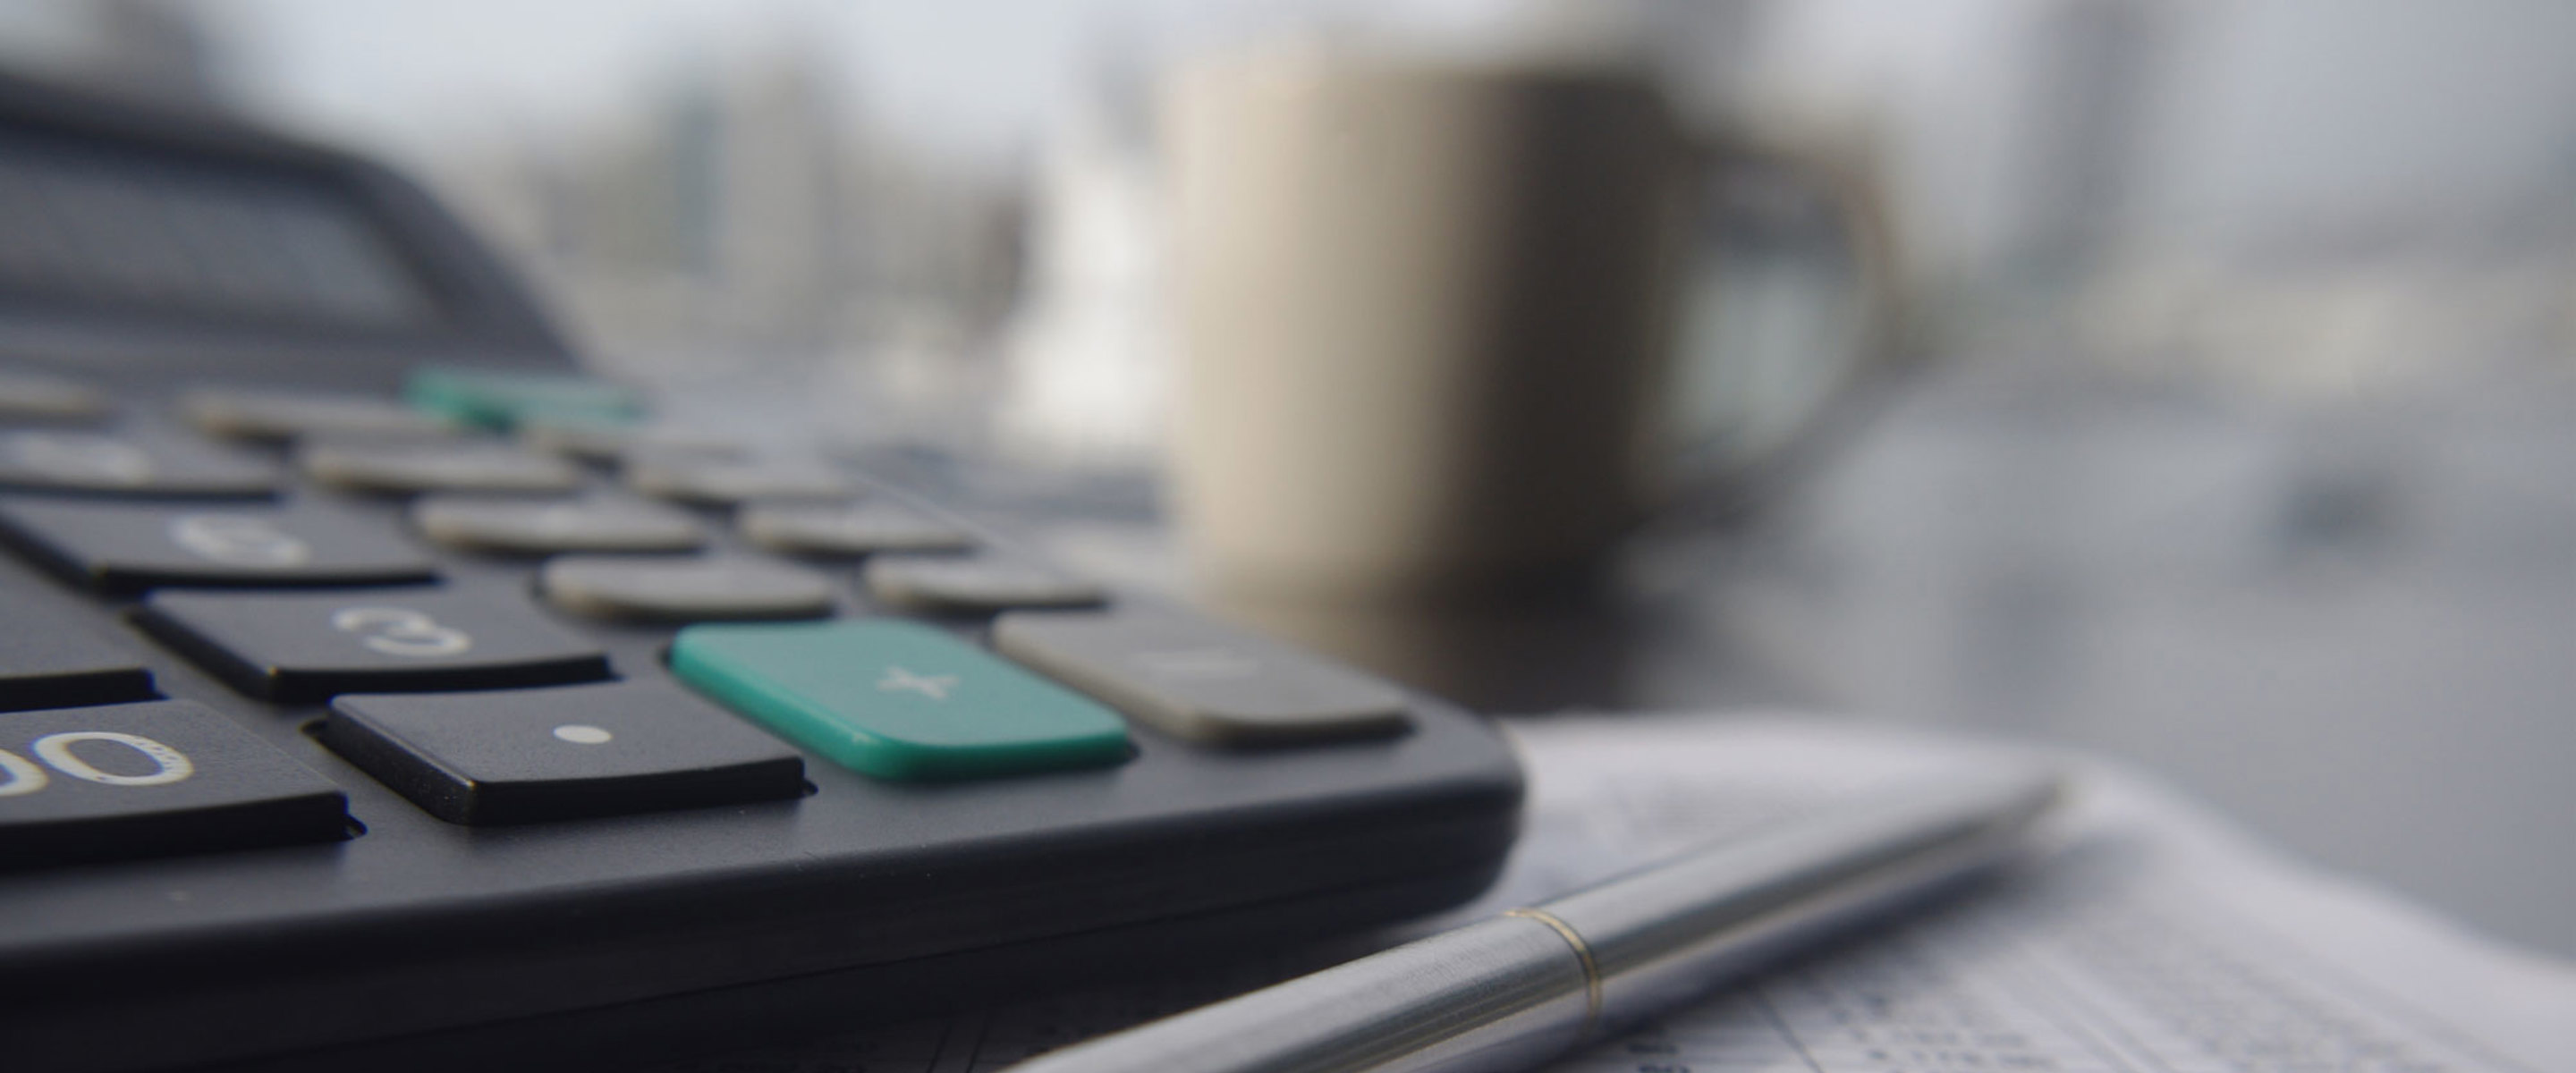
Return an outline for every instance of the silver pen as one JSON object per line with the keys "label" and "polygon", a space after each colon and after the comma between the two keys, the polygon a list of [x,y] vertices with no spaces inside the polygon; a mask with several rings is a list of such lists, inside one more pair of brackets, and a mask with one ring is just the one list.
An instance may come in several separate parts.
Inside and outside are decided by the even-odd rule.
{"label": "silver pen", "polygon": [[2039,768],[2001,768],[1853,801],[1571,894],[1204,1007],[1039,1056],[1011,1073],[1463,1073],[1526,1068],[1870,919],[1919,901],[1938,887],[2004,860],[2060,794],[2059,776]]}

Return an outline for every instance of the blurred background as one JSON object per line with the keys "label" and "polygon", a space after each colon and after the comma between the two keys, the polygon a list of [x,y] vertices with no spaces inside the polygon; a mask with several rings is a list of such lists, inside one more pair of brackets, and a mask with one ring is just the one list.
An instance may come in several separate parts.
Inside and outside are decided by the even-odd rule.
{"label": "blurred background", "polygon": [[[1380,40],[1467,54],[1577,36],[1652,64],[1697,123],[1820,131],[1866,155],[1889,191],[1918,365],[1854,432],[1749,511],[1666,520],[1638,536],[1602,604],[1481,620],[1458,661],[1397,671],[1498,711],[1792,704],[2067,741],[2138,760],[2317,862],[2365,873],[2517,945],[2576,957],[2576,7],[2561,0],[1731,0],[1561,4],[1532,0],[952,0],[948,2],[0,0],[0,64],[18,72],[240,117],[371,154],[429,185],[516,264],[600,363],[673,385],[791,397],[845,450],[998,512],[1024,511],[1066,558],[1131,585],[1181,585],[1157,498],[1174,343],[1152,86],[1184,57],[1282,36]],[[1813,236],[1756,226],[1714,250],[1678,345],[1746,369],[1794,365],[1833,340]],[[1721,412],[1755,389],[1723,376],[1688,380],[1682,407]]]}

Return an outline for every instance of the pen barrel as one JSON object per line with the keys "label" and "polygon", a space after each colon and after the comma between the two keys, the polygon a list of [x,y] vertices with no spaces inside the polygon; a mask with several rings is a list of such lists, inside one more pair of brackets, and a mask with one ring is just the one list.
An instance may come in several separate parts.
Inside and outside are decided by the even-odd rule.
{"label": "pen barrel", "polygon": [[1590,1001],[1585,966],[1561,934],[1538,920],[1503,916],[1444,933],[1191,1012],[1146,1028],[1057,1051],[1016,1068],[1014,1073],[1135,1073],[1142,1070],[1185,1070],[1194,1073],[1320,1073],[1348,1070],[1394,1071],[1521,1068],[1577,1043],[1586,1024]]}
{"label": "pen barrel", "polygon": [[1963,778],[1954,784],[1912,793],[1878,807],[1834,810],[1771,835],[1756,835],[1717,852],[1698,854],[1561,898],[1532,911],[1559,921],[1580,940],[1602,982],[1597,1030],[1606,1031],[1648,1016],[1860,924],[1903,908],[2006,857],[2058,793],[2055,777],[2024,771]]}
{"label": "pen barrel", "polygon": [[1155,1023],[1041,1056],[1012,1073],[1480,1073],[1523,1068],[1721,984],[1863,920],[1901,907],[2004,857],[2059,793],[2055,775],[2033,769],[1982,774],[1826,812],[1608,882],[1535,908],[1519,910]]}

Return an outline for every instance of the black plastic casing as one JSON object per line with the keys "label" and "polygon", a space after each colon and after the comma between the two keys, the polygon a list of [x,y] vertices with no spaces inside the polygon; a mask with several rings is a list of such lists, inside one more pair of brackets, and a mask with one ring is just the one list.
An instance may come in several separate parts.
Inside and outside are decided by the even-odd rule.
{"label": "black plastic casing", "polygon": [[[434,818],[326,748],[308,732],[323,708],[249,699],[135,628],[130,602],[82,593],[16,559],[0,559],[0,611],[107,636],[144,658],[162,695],[206,702],[346,790],[359,831],[337,843],[33,869],[0,867],[0,1061],[13,1070],[598,1068],[661,1060],[931,1012],[1071,983],[1256,952],[1456,904],[1483,889],[1500,869],[1517,829],[1522,776],[1507,743],[1480,718],[1418,696],[1413,731],[1394,739],[1231,753],[1183,742],[1132,723],[1137,755],[1114,768],[950,784],[876,782],[808,755],[810,794],[797,800],[509,827],[469,828]],[[506,269],[413,185],[363,160],[200,117],[173,117],[0,78],[0,132],[89,141],[138,159],[201,158],[346,190],[438,301],[440,319],[404,332],[359,333],[121,316],[0,302],[0,367],[49,371],[109,386],[120,395],[122,427],[167,430],[167,393],[207,382],[389,392],[423,361],[573,371],[575,358]],[[605,647],[618,678],[662,679],[669,630],[555,618]],[[529,600],[529,563],[439,555],[443,585]],[[840,615],[875,614],[844,566]],[[399,503],[344,501],[400,530]],[[943,624],[980,642],[981,619]]]}

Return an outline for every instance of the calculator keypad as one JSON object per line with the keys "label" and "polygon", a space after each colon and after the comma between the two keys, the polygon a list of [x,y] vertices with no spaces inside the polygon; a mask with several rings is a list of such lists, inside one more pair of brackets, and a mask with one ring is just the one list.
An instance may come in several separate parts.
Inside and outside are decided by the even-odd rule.
{"label": "calculator keypad", "polygon": [[437,577],[433,563],[379,524],[312,507],[37,502],[22,500],[0,504],[0,534],[58,575],[102,593],[130,593],[161,586],[256,587],[381,585],[427,582]]}
{"label": "calculator keypad", "polygon": [[620,683],[445,695],[359,695],[339,697],[320,732],[324,743],[441,820],[470,825],[513,824],[795,798],[804,792],[802,757],[784,744],[672,686]]}
{"label": "calculator keypad", "polygon": [[589,681],[608,677],[608,658],[597,647],[550,622],[520,600],[500,594],[398,589],[286,595],[225,595],[158,591],[139,610],[136,622],[246,695],[283,702],[312,701],[347,692],[404,692],[499,688]]}
{"label": "calculator keypad", "polygon": [[[288,705],[337,699],[316,731],[324,743],[434,815],[464,825],[512,824],[794,797],[806,791],[797,746],[876,780],[939,781],[1119,765],[1135,753],[1119,711],[1194,744],[1232,749],[1395,734],[1409,726],[1403,695],[1374,681],[1206,624],[1136,613],[1061,613],[1105,604],[1101,586],[1024,558],[987,551],[960,525],[888,498],[860,500],[855,482],[821,463],[756,458],[658,440],[628,389],[570,378],[480,373],[415,379],[409,408],[371,397],[244,389],[197,391],[168,410],[207,436],[295,446],[298,472],[328,490],[421,496],[403,508],[318,497],[283,503],[216,502],[278,491],[275,471],[206,443],[51,428],[0,431],[0,478],[155,502],[0,499],[0,533],[31,561],[100,594],[149,593],[130,616],[137,626],[245,695]],[[0,618],[0,710],[143,701],[154,696],[151,674],[128,653],[30,618]],[[618,624],[684,624],[668,650],[669,672],[696,695],[639,666],[615,683],[605,647],[557,624],[561,615]],[[395,509],[418,537],[452,551],[547,558],[520,589],[440,587],[441,569],[385,519]],[[942,629],[893,619],[831,619],[854,581],[872,603],[898,612],[1001,617],[991,635],[1004,660]],[[695,507],[741,507],[729,537],[683,506],[595,490],[574,458],[622,463],[632,490]],[[800,558],[873,556],[855,576],[708,546],[727,541]],[[177,708],[147,718],[184,737],[207,713]],[[331,592],[212,593],[178,589],[324,587]],[[468,427],[517,429],[516,445]]]}
{"label": "calculator keypad", "polygon": [[0,868],[338,840],[346,833],[345,795],[337,787],[205,706],[183,700],[17,713],[0,720]]}

